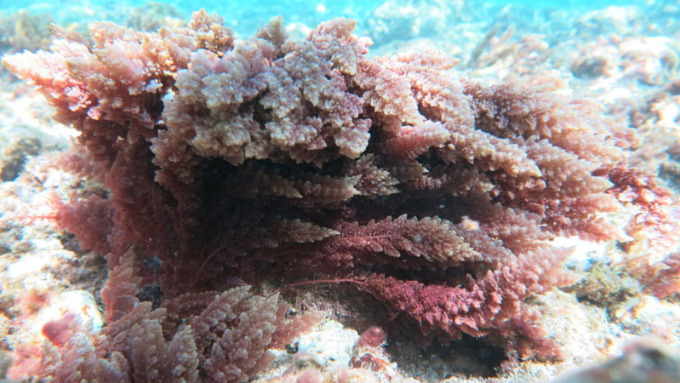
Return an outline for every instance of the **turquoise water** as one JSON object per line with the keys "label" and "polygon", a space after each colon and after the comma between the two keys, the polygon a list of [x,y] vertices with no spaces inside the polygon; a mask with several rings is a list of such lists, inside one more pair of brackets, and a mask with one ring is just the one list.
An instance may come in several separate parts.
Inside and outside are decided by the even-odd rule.
{"label": "turquoise water", "polygon": [[[465,1],[461,0],[439,1],[323,1],[290,0],[282,1],[222,1],[208,0],[198,1],[169,0],[156,2],[171,6],[186,20],[193,11],[201,8],[217,13],[224,17],[226,24],[232,26],[238,34],[250,34],[259,26],[275,16],[283,16],[287,23],[304,23],[310,26],[325,20],[338,17],[350,17],[358,20],[360,29],[376,17],[375,11],[386,8],[395,14],[410,6],[420,11],[449,9],[453,11],[450,16],[452,22],[462,19],[483,22],[492,21],[500,15],[506,13],[511,13],[525,19],[541,19],[548,21],[556,17],[552,12],[581,13],[613,6],[661,7],[678,3],[673,1],[611,0],[606,1],[568,0],[538,1],[527,0],[505,1]],[[5,0],[0,2],[0,10],[8,14],[24,9],[32,13],[48,13],[58,24],[85,23],[95,20],[109,20],[121,23],[135,9],[151,3],[142,1],[78,0],[36,1],[25,1]]]}

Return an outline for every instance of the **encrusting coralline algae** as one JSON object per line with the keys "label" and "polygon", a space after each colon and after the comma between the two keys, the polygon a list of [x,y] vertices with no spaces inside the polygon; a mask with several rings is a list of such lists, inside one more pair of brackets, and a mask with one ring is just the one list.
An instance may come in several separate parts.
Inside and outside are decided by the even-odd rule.
{"label": "encrusting coralline algae", "polygon": [[[623,203],[640,206],[641,215],[662,226],[668,218],[658,206],[670,204],[670,195],[648,175],[627,166],[627,149],[639,142],[633,131],[605,117],[596,102],[565,95],[550,81],[533,80],[486,86],[452,72],[456,61],[434,51],[375,58],[366,57],[371,40],[353,35],[354,22],[341,18],[318,25],[303,42],[289,41],[278,18],[258,31],[251,40],[236,40],[218,17],[198,11],[186,27],[162,28],[156,33],[134,31],[109,23],[93,23],[88,37],[59,30],[50,51],[6,56],[4,62],[15,75],[38,87],[56,109],[55,119],[80,131],[79,147],[62,157],[64,167],[104,184],[108,194],[84,196],[59,204],[55,218],[63,229],[75,233],[83,248],[106,254],[110,276],[103,291],[107,326],[93,334],[72,315],[51,323],[49,341],[32,375],[64,382],[96,379],[118,381],[246,381],[273,359],[267,349],[283,346],[319,319],[316,311],[290,317],[276,294],[257,289],[265,283],[279,286],[313,279],[351,283],[400,314],[406,326],[416,324],[427,336],[453,340],[467,334],[504,349],[509,359],[557,359],[561,350],[542,334],[539,315],[522,304],[526,298],[574,280],[561,266],[571,250],[553,246],[549,241],[559,235],[602,241],[623,236],[602,214],[619,210]],[[137,293],[154,283],[161,287],[155,302],[140,301]]]}

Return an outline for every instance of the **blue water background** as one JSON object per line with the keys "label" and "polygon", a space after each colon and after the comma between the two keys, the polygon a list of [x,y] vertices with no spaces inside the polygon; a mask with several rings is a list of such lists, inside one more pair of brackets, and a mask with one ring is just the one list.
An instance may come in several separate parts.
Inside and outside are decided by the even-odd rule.
{"label": "blue water background", "polygon": [[[165,0],[160,2],[174,6],[186,21],[193,11],[203,8],[223,16],[227,25],[233,28],[238,35],[249,36],[260,26],[276,16],[283,16],[285,23],[301,23],[313,27],[320,22],[337,17],[349,17],[357,19],[360,33],[366,21],[370,20],[373,11],[386,3],[381,0],[322,1],[296,0],[264,1],[190,0]],[[527,19],[541,18],[547,21],[557,17],[553,12],[568,13],[581,13],[613,6],[655,6],[662,9],[665,4],[678,6],[679,0],[651,0],[558,0],[546,1],[524,0],[498,0],[478,1],[450,0],[432,1],[396,1],[398,5],[411,4],[416,7],[465,5],[464,14],[455,16],[482,22],[491,20],[501,12],[508,12],[509,8],[513,14],[525,14]],[[71,23],[86,24],[95,20],[107,20],[121,23],[133,8],[145,5],[148,1],[104,0],[70,0],[34,1],[0,0],[0,11],[6,14],[10,14],[24,8],[32,13],[48,13],[56,23],[64,25]]]}

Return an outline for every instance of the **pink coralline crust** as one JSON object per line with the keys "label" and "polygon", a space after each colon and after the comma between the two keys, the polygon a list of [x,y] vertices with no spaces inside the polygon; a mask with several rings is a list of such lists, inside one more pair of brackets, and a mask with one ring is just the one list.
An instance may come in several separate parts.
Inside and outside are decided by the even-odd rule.
{"label": "pink coralline crust", "polygon": [[64,345],[68,340],[69,335],[69,325],[77,316],[73,313],[69,312],[61,318],[57,320],[47,322],[43,327],[42,330],[43,335],[54,345],[60,347]]}
{"label": "pink coralline crust", "polygon": [[[266,357],[239,340],[245,337],[267,345],[274,313],[249,314],[274,303],[253,298],[240,312],[261,328],[214,334],[232,315],[210,305],[221,297],[209,287],[238,278],[250,283],[299,281],[313,273],[350,281],[420,324],[424,331],[457,338],[463,334],[488,337],[512,349],[541,343],[537,326],[523,307],[524,298],[570,282],[560,266],[569,251],[553,248],[547,243],[557,235],[574,235],[602,241],[619,235],[599,214],[620,208],[615,193],[606,193],[616,182],[612,169],[625,168],[626,148],[635,143],[635,133],[605,117],[593,102],[567,96],[549,83],[533,80],[486,86],[460,78],[451,70],[457,62],[436,51],[377,58],[366,57],[370,41],[353,35],[354,22],[343,18],[319,25],[303,42],[289,41],[278,18],[248,40],[234,41],[218,19],[198,11],[186,28],[165,28],[156,33],[137,32],[103,22],[91,26],[92,39],[64,36],[56,41],[51,51],[8,56],[3,60],[14,73],[39,87],[57,109],[57,119],[81,131],[80,142],[88,151],[69,158],[80,172],[101,182],[111,192],[105,203],[94,198],[77,203],[64,226],[82,238],[103,237],[113,280],[102,293],[107,305],[108,335],[125,327],[126,339],[113,337],[102,349],[131,349],[129,332],[149,334],[164,352],[189,341],[179,318],[194,316],[192,327],[201,372],[219,379],[242,379],[260,368]],[[141,285],[158,282],[162,290],[161,309],[153,310],[134,296]],[[145,355],[127,352],[126,364],[146,360]],[[247,360],[237,371],[222,361]],[[105,362],[123,372],[122,358]],[[136,267],[127,263],[133,252]]]}
{"label": "pink coralline crust", "polygon": [[382,346],[386,342],[387,338],[387,333],[381,327],[373,326],[363,331],[357,343],[357,347],[363,347],[378,348]]}

